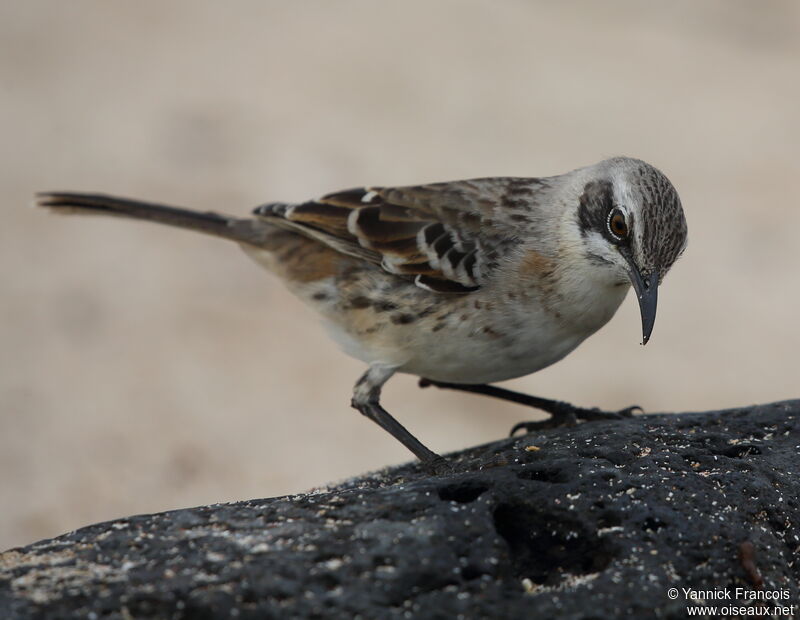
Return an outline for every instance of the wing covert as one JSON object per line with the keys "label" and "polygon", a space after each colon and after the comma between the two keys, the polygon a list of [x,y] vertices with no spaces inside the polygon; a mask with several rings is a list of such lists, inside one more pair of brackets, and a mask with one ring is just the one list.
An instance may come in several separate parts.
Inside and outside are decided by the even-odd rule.
{"label": "wing covert", "polygon": [[272,203],[257,208],[254,213],[272,223],[311,237],[341,252],[378,264],[387,272],[412,279],[422,288],[445,293],[464,293],[475,290],[487,282],[501,255],[516,244],[520,215],[530,211],[531,205],[526,199],[543,183],[538,179],[508,178],[488,178],[456,182],[392,188],[374,187],[356,188],[328,194],[316,200],[298,204]]}

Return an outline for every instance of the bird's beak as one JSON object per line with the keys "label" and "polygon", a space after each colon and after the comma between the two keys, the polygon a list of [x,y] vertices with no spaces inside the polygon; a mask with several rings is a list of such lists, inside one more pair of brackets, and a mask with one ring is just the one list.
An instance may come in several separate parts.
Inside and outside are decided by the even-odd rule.
{"label": "bird's beak", "polygon": [[639,303],[642,321],[643,345],[646,345],[650,338],[655,322],[657,306],[657,295],[659,279],[659,274],[657,270],[649,275],[644,276],[634,261],[631,252],[621,252],[629,264],[629,275]]}

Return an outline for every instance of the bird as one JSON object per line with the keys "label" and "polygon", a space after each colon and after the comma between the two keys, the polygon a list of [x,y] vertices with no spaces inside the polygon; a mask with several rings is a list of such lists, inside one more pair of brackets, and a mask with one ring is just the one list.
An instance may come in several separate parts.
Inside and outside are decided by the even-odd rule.
{"label": "bird", "polygon": [[559,175],[542,177],[489,177],[397,187],[369,186],[333,192],[302,203],[270,202],[254,208],[250,217],[224,215],[99,194],[71,192],[41,192],[35,204],[58,213],[121,216],[194,230],[237,242],[248,256],[277,276],[299,298],[319,313],[330,335],[345,352],[368,365],[354,386],[351,406],[392,435],[433,472],[447,469],[447,461],[422,443],[381,405],[381,387],[397,372],[418,376],[420,387],[433,386],[482,394],[535,407],[552,415],[546,422],[520,422],[511,432],[535,430],[545,424],[573,424],[580,420],[616,419],[631,416],[639,407],[605,412],[508,390],[491,384],[530,374],[560,361],[611,319],[632,287],[640,308],[643,345],[649,341],[655,323],[658,287],[687,246],[687,224],[677,189],[661,171],[640,159],[615,157]]}

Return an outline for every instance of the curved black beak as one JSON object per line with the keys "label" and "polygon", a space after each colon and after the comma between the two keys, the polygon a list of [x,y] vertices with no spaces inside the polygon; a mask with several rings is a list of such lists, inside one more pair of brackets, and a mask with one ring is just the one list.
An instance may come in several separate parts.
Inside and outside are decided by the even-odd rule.
{"label": "curved black beak", "polygon": [[630,252],[622,252],[629,265],[629,276],[637,296],[640,308],[642,323],[643,343],[641,344],[646,345],[650,338],[655,322],[657,306],[657,295],[659,279],[659,274],[657,270],[647,276],[643,275],[638,267],[635,263]]}

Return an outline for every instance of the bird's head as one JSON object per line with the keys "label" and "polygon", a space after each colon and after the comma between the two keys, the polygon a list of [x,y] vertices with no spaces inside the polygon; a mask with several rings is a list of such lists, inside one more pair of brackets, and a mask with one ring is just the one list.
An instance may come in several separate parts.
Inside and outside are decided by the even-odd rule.
{"label": "bird's head", "polygon": [[620,284],[630,282],[634,288],[640,305],[644,345],[649,339],[655,322],[658,286],[687,245],[687,226],[680,200],[671,182],[657,169],[642,161],[628,158],[614,158],[602,162],[586,170],[591,172],[581,190],[577,212],[577,222],[584,244],[586,259],[613,271]]}

